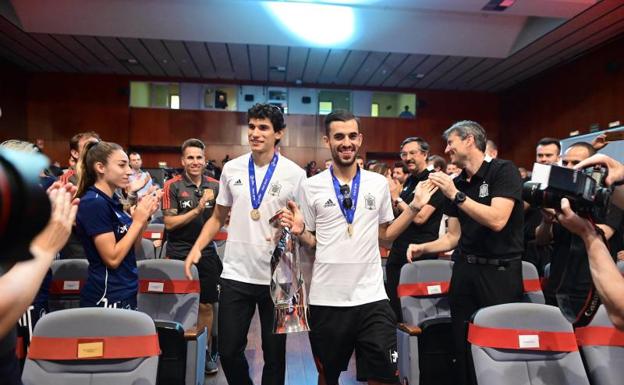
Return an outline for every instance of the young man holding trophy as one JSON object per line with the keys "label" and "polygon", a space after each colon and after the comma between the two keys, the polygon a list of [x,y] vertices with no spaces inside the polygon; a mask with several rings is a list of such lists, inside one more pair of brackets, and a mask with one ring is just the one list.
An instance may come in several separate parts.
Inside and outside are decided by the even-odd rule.
{"label": "young man holding trophy", "polygon": [[276,147],[286,126],[280,108],[267,104],[257,104],[248,110],[248,136],[251,152],[232,160],[225,164],[220,180],[220,189],[212,217],[207,221],[185,261],[186,273],[190,279],[190,266],[199,262],[202,250],[214,237],[224,224],[228,214],[231,214],[223,264],[218,318],[220,359],[227,380],[229,384],[252,385],[247,361],[244,354],[250,324],[257,305],[260,317],[264,365],[261,385],[283,385],[285,377],[285,334],[273,334],[274,306],[270,293],[271,269],[270,263],[275,244],[275,229],[268,220],[297,195],[296,191],[306,178],[305,172],[298,165],[277,152]]}
{"label": "young man holding trophy", "polygon": [[379,250],[379,239],[392,241],[409,225],[437,188],[427,181],[417,184],[414,198],[398,218],[394,219],[388,182],[383,176],[359,168],[355,160],[362,141],[358,119],[348,111],[335,111],[326,116],[324,140],[332,154],[333,164],[329,169],[304,181],[298,199],[301,209],[291,200],[288,204],[289,210],[283,210],[279,224],[290,229],[304,245],[316,248],[309,298],[310,308],[310,342],[319,374],[319,384],[336,385],[341,371],[346,370],[351,355],[356,349],[359,380],[367,380],[369,384],[386,383],[397,383],[396,319],[385,292]]}

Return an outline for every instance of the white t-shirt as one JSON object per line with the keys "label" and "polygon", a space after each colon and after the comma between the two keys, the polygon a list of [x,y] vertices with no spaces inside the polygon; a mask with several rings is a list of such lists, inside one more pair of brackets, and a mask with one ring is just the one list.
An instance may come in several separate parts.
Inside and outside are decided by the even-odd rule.
{"label": "white t-shirt", "polygon": [[[275,247],[273,239],[276,229],[269,224],[269,220],[278,210],[287,206],[288,200],[296,200],[297,190],[306,177],[305,171],[294,162],[280,155],[277,165],[260,205],[259,209],[261,216],[257,221],[252,220],[250,213],[253,208],[250,197],[248,164],[251,153],[247,153],[226,163],[223,169],[220,180],[220,190],[215,203],[223,206],[231,207],[230,222],[228,229],[228,236],[224,253],[222,278],[254,284],[270,285],[270,259]],[[255,167],[255,175],[258,189],[268,169],[267,165],[261,168]]]}
{"label": "white t-shirt", "polygon": [[394,220],[388,183],[382,175],[361,169],[360,185],[353,225],[353,235],[349,236],[347,229],[348,224],[339,206],[332,181],[331,173],[327,170],[306,180],[301,188],[299,201],[305,220],[306,228],[311,231],[315,231],[317,243],[309,299],[310,304],[326,306],[356,306],[388,298],[384,288],[378,238],[380,225]]}

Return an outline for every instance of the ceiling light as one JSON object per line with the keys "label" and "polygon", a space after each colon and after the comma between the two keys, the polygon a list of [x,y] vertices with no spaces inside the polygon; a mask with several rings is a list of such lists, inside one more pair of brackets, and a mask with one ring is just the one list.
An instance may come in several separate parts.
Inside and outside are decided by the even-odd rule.
{"label": "ceiling light", "polygon": [[281,24],[284,29],[306,43],[318,46],[334,46],[338,44],[346,44],[351,40],[354,34],[355,26],[355,16],[352,8],[343,6],[308,3],[270,2],[266,2],[265,6],[270,12]]}
{"label": "ceiling light", "polygon": [[127,58],[127,63],[130,64],[134,64],[132,65],[138,64],[138,61],[137,60],[133,58],[129,58],[128,60]]}

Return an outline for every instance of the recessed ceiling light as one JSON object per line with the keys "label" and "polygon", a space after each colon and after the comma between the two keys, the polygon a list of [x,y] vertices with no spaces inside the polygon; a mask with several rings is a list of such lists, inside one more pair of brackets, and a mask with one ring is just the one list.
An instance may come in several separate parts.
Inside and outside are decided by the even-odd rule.
{"label": "recessed ceiling light", "polygon": [[129,58],[128,60],[127,58],[127,63],[130,64],[138,64],[138,61],[137,60],[133,58]]}

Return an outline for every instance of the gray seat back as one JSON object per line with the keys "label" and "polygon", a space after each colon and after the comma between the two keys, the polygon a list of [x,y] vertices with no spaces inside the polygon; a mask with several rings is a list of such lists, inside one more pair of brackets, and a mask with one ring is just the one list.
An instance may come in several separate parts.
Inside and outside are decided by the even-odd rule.
{"label": "gray seat back", "polygon": [[86,281],[88,274],[89,262],[85,259],[66,259],[62,260],[54,260],[51,266],[52,275],[48,303],[50,312],[65,309],[76,308],[80,307],[80,292]]}
{"label": "gray seat back", "polygon": [[[436,317],[449,316],[450,314],[448,299],[444,289],[450,282],[452,271],[453,262],[442,260],[423,260],[404,265],[401,270],[399,285],[398,290],[404,322],[408,324],[417,326],[422,320]],[[422,295],[406,295],[405,292],[409,292],[410,285],[424,285],[425,291]]]}
{"label": "gray seat back", "polygon": [[545,298],[542,290],[540,284],[540,280],[538,272],[536,267],[531,263],[526,261],[522,261],[522,273],[524,288],[524,292],[523,297],[526,302],[542,304],[545,304]]}
{"label": "gray seat back", "polygon": [[155,257],[155,249],[153,241],[149,239],[142,238],[141,241],[141,252],[136,254],[136,260],[138,261],[143,260],[154,259]]}
{"label": "gray seat back", "polygon": [[[589,377],[593,385],[617,385],[622,384],[624,377],[624,346],[610,346],[587,343],[589,344],[582,343],[581,350],[584,357]],[[585,333],[591,333],[593,328],[603,328],[616,334],[622,335],[624,332],[617,331],[608,316],[604,305],[601,305],[588,328],[581,328],[577,329],[578,334],[583,329]]]}
{"label": "gray seat back", "polygon": [[[90,384],[94,385],[115,384],[137,384],[148,385],[155,384],[158,364],[158,340],[154,324],[150,317],[137,311],[108,308],[82,308],[62,310],[52,313],[41,319],[36,325],[30,351],[24,367],[22,380],[25,385],[67,385]],[[106,356],[110,351],[109,341],[96,342],[108,337],[147,337],[156,348],[156,352],[136,358],[117,358],[113,359],[97,357],[47,360],[40,358],[30,358],[33,353],[39,351],[42,343],[40,337],[58,339],[55,346],[70,346],[70,350],[78,355],[82,344],[89,343],[101,344],[98,351]],[[141,344],[142,348],[148,344]]]}
{"label": "gray seat back", "polygon": [[[160,283],[167,281],[178,281],[190,284],[184,273],[184,262],[179,260],[159,259],[141,261],[137,262],[139,279],[138,310],[146,313],[154,319],[179,322],[186,331],[196,326],[199,307],[199,292],[183,293],[168,293],[162,288],[167,286]],[[199,285],[199,278],[197,268],[193,265],[192,272],[194,284]]]}
{"label": "gray seat back", "polygon": [[[468,337],[471,342],[471,351],[478,385],[518,385],[522,384],[541,385],[563,384],[570,385],[589,385],[579,352],[576,347],[572,326],[563,316],[557,307],[540,304],[526,303],[509,303],[483,308],[476,312],[472,323],[478,327],[512,332],[516,330],[523,331],[509,337],[506,341],[512,341],[517,345],[513,348],[502,348],[483,346],[474,337],[471,330]],[[574,351],[550,351],[538,350],[537,346],[545,346],[549,332],[560,332]],[[498,342],[500,337],[493,331],[488,331],[485,336],[497,336],[493,338]]]}

